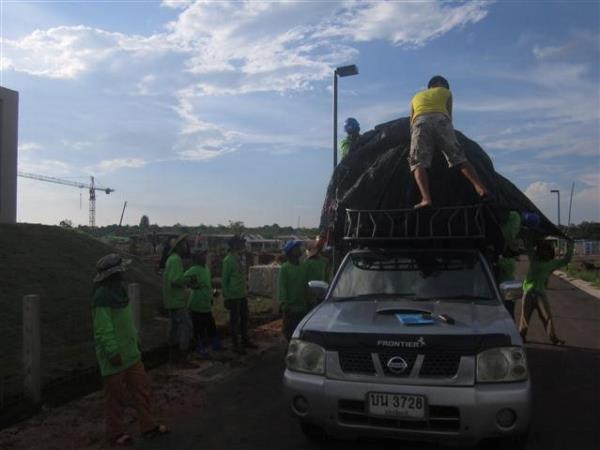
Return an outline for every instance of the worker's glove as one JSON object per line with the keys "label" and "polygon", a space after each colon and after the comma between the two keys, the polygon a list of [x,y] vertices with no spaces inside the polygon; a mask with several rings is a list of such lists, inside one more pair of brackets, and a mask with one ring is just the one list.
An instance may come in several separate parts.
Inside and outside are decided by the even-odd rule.
{"label": "worker's glove", "polygon": [[111,357],[109,361],[112,366],[121,366],[122,364],[122,358],[120,354],[115,354],[115,355]]}
{"label": "worker's glove", "polygon": [[213,297],[218,297],[219,293],[220,292],[216,289],[213,289]]}

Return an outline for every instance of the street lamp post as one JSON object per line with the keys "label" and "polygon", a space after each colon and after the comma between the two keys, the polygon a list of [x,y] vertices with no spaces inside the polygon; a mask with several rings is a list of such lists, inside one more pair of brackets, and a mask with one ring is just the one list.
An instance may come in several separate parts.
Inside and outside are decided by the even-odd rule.
{"label": "street lamp post", "polygon": [[552,190],[549,192],[557,194],[557,211],[558,219],[557,224],[560,228],[560,190]]}
{"label": "street lamp post", "polygon": [[358,69],[356,65],[349,65],[345,66],[339,67],[334,70],[333,95],[333,169],[337,168],[337,155],[338,151],[337,144],[337,107],[338,101],[337,97],[338,83],[338,77],[344,77],[356,75],[358,74]]}

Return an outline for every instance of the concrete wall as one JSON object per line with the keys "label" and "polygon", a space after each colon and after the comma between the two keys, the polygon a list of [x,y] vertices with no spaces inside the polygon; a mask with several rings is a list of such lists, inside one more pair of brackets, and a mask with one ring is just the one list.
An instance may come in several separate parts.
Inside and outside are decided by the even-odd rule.
{"label": "concrete wall", "polygon": [[17,185],[17,156],[18,134],[18,93],[14,91],[0,87],[0,223],[16,223]]}

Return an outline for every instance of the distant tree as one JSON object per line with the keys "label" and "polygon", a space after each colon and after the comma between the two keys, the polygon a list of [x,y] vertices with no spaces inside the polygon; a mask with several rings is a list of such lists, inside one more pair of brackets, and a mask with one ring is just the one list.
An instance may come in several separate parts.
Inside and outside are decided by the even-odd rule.
{"label": "distant tree", "polygon": [[150,224],[149,218],[147,215],[143,215],[140,220],[140,221],[139,225],[140,229],[145,229],[149,228]]}
{"label": "distant tree", "polygon": [[229,228],[233,234],[239,234],[239,235],[243,234],[245,229],[245,225],[243,221],[229,221]]}
{"label": "distant tree", "polygon": [[59,226],[65,228],[73,228],[73,223],[72,221],[68,219],[63,219],[65,220],[60,221]]}

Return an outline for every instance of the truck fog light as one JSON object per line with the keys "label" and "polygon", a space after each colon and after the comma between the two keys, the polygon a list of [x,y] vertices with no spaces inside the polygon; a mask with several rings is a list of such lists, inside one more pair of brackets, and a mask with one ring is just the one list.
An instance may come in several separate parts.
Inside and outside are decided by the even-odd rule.
{"label": "truck fog light", "polygon": [[516,413],[511,409],[507,408],[503,408],[497,412],[496,418],[499,426],[503,428],[509,428],[513,426],[516,421]]}
{"label": "truck fog light", "polygon": [[293,400],[293,407],[296,413],[300,415],[304,415],[308,412],[309,406],[307,399],[302,396],[296,396]]}

